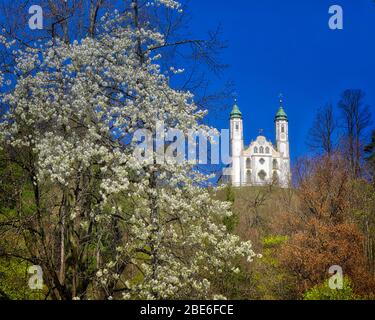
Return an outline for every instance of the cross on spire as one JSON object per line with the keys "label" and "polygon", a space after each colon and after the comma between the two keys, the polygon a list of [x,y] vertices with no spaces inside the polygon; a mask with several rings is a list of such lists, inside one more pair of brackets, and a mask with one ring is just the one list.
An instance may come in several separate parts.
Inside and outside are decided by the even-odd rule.
{"label": "cross on spire", "polygon": [[236,91],[233,93],[233,95],[235,104],[237,104],[238,99],[238,95]]}

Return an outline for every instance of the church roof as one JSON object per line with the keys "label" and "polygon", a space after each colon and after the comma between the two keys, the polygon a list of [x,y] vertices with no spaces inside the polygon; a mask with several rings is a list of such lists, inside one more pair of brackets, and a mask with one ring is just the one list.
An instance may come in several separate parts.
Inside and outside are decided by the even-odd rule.
{"label": "church roof", "polygon": [[282,120],[288,120],[287,114],[286,113],[284,109],[282,104],[282,100],[280,100],[280,106],[278,111],[275,117],[275,121]]}
{"label": "church roof", "polygon": [[236,102],[234,105],[231,113],[230,116],[231,119],[236,118],[242,118],[242,113],[239,108]]}

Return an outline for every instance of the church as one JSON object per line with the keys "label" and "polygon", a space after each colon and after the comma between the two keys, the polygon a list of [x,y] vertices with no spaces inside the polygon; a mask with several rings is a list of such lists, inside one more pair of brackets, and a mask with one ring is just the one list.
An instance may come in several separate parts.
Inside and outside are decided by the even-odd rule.
{"label": "church", "polygon": [[280,106],[274,120],[275,126],[275,145],[269,140],[261,134],[247,146],[244,145],[243,130],[243,116],[236,102],[230,115],[230,145],[232,162],[231,166],[224,171],[223,182],[230,183],[235,187],[248,186],[262,186],[275,184],[283,188],[288,188],[291,180],[289,143],[288,128],[288,118],[283,106],[283,102],[280,98]]}

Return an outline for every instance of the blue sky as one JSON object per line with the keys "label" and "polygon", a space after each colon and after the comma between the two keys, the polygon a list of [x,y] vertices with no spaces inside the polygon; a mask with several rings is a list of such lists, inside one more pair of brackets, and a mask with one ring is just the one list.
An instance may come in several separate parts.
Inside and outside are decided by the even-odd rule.
{"label": "blue sky", "polygon": [[[245,142],[255,138],[260,128],[264,129],[265,135],[273,139],[274,134],[273,119],[278,107],[278,96],[281,91],[285,98],[285,108],[289,116],[291,151],[293,159],[308,152],[305,142],[307,133],[318,108],[329,102],[337,104],[341,92],[347,89],[362,89],[367,93],[366,104],[370,105],[375,117],[375,3],[371,0],[338,0],[334,1],[318,0],[246,0],[230,1],[206,0],[202,1],[191,0],[190,7],[192,16],[191,27],[194,33],[201,35],[203,31],[214,30],[220,23],[223,29],[222,38],[227,41],[229,48],[222,54],[222,60],[230,65],[223,75],[222,79],[216,79],[218,87],[227,78],[235,81],[239,105],[244,115]],[[331,31],[328,26],[329,15],[328,8],[334,4],[341,5],[344,11],[344,30]],[[219,128],[228,128],[227,117],[217,117],[212,115],[209,119],[211,124]]]}
{"label": "blue sky", "polygon": [[[229,45],[221,57],[222,62],[229,65],[220,78],[210,79],[218,89],[228,80],[234,81],[240,107],[244,115],[245,143],[247,144],[258,135],[259,129],[263,129],[266,136],[274,140],[274,116],[278,108],[278,97],[281,92],[284,96],[284,105],[290,121],[290,139],[292,160],[307,153],[306,140],[308,131],[318,108],[330,102],[337,105],[341,92],[347,89],[362,89],[367,93],[366,102],[372,108],[375,129],[375,4],[373,0],[241,0],[234,1],[214,0],[190,0],[189,8],[192,18],[188,29],[199,39],[209,30],[215,30],[220,23],[223,31],[222,38]],[[328,10],[331,5],[341,5],[344,11],[344,30],[330,30],[328,26],[329,15]],[[210,124],[220,129],[229,127],[228,119],[231,106],[224,113],[209,114],[208,119]]]}

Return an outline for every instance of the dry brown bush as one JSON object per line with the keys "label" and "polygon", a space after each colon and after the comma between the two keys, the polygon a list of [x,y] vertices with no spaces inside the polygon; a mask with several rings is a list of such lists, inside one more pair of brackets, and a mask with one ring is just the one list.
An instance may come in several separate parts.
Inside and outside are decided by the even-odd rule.
{"label": "dry brown bush", "polygon": [[355,291],[362,295],[368,295],[375,292],[375,283],[373,278],[366,268],[366,259],[363,250],[363,235],[355,224],[346,222],[337,224],[328,224],[312,217],[306,224],[304,230],[300,230],[291,237],[287,244],[282,247],[278,254],[278,257],[283,266],[298,279],[298,284],[296,289],[298,294],[302,294],[307,290],[317,284],[321,283],[330,276],[328,272],[331,266],[336,265],[343,267],[344,275],[349,276],[353,283]]}
{"label": "dry brown bush", "polygon": [[298,185],[297,194],[299,198],[300,210],[298,215],[294,221],[295,225],[294,232],[290,235],[290,239],[279,251],[278,256],[283,266],[298,279],[297,292],[301,294],[313,286],[322,282],[330,276],[328,271],[331,266],[338,265],[343,268],[344,275],[349,276],[353,283],[355,291],[363,296],[369,296],[375,293],[375,281],[373,274],[369,271],[364,250],[364,235],[354,221],[353,214],[356,210],[356,206],[358,193],[353,192],[355,184],[351,177],[347,162],[338,154],[334,155],[300,161],[297,170]]}

